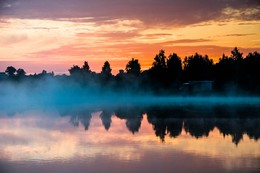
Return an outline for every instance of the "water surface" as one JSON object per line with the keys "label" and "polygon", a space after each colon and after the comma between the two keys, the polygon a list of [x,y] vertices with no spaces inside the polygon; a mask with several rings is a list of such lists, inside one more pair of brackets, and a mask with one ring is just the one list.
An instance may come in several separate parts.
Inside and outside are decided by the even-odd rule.
{"label": "water surface", "polygon": [[129,106],[114,107],[77,109],[39,109],[23,111],[1,112],[0,119],[0,172],[6,173],[49,172],[61,173],[82,172],[119,172],[148,172],[152,173],[163,172],[258,172],[260,168],[260,144],[259,140],[260,134],[260,110],[258,106],[225,106],[221,105],[204,107],[203,105],[167,106],[139,107]]}

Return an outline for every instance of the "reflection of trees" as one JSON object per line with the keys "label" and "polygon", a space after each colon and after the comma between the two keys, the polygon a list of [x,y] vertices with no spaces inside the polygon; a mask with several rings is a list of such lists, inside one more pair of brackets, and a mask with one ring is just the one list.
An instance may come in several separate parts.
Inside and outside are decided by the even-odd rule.
{"label": "reflection of trees", "polygon": [[155,108],[147,110],[148,121],[153,127],[156,136],[159,137],[163,141],[165,140],[165,136],[168,135],[171,137],[176,137],[181,134],[182,128],[184,126],[184,130],[192,136],[198,138],[204,136],[208,137],[209,134],[215,127],[219,129],[220,133],[224,136],[229,135],[232,137],[232,142],[237,144],[243,139],[243,134],[247,134],[251,138],[258,140],[260,136],[260,119],[256,117],[260,114],[258,109],[242,107],[238,108],[226,107],[225,108],[218,106],[218,107],[202,109],[197,107],[193,108],[194,107],[184,107],[169,109],[171,108]]}
{"label": "reflection of trees", "polygon": [[171,137],[176,137],[181,133],[182,129],[182,120],[178,119],[175,118],[178,118],[180,115],[180,110],[176,109],[173,111],[167,108],[152,108],[147,111],[148,121],[149,123],[153,125],[153,128],[155,132],[155,135],[160,138],[163,143],[165,139],[165,137],[168,133]]}
{"label": "reflection of trees", "polygon": [[79,117],[77,116],[71,116],[70,121],[70,122],[74,127],[78,127],[79,125]]}
{"label": "reflection of trees", "polygon": [[251,138],[254,138],[252,139],[258,140],[259,137],[260,139],[260,127],[259,129],[260,122],[260,118],[256,119],[251,120],[251,119],[244,120],[244,123],[246,130],[247,135]]}
{"label": "reflection of trees", "polygon": [[[115,111],[111,109],[104,109],[100,115],[103,126],[107,130],[111,127],[113,112],[115,112],[115,116],[126,121],[125,123],[128,130],[134,134],[138,132],[141,126],[141,121],[142,121],[144,112],[146,112],[148,121],[153,127],[155,135],[160,138],[163,143],[167,135],[172,138],[178,137],[181,133],[183,129],[192,136],[196,138],[204,137],[208,137],[210,132],[215,128],[219,129],[220,133],[224,136],[229,135],[232,137],[232,142],[237,145],[243,138],[243,134],[247,134],[252,139],[258,140],[260,137],[260,118],[256,117],[260,114],[258,109],[242,107],[238,108],[226,107],[224,108],[219,106],[210,108],[202,109],[202,107],[175,107],[171,108],[167,107],[159,107],[147,108],[147,112],[139,108],[128,106],[130,107],[124,107],[116,108]],[[91,113],[96,111],[85,110],[71,113],[61,113],[64,115],[72,115],[70,121],[74,126],[78,126],[81,124],[88,130],[91,118]]]}
{"label": "reflection of trees", "polygon": [[167,134],[167,128],[166,124],[165,113],[167,114],[166,109],[164,112],[162,109],[158,108],[152,108],[154,109],[149,109],[147,112],[147,118],[149,123],[152,124],[153,128],[154,132],[155,130],[155,135],[160,138],[162,142],[164,142],[166,134]]}
{"label": "reflection of trees", "polygon": [[110,127],[112,122],[112,119],[111,119],[113,112],[109,110],[103,110],[101,114],[100,113],[100,117],[102,121],[102,123],[103,125],[106,130],[109,130]]}
{"label": "reflection of trees", "polygon": [[259,118],[257,119],[232,119],[232,121],[228,120],[230,119],[225,119],[219,120],[216,122],[216,126],[220,131],[223,135],[223,136],[230,135],[232,136],[232,143],[233,141],[236,145],[237,144],[243,139],[243,135],[246,134],[250,137],[248,138],[252,138],[256,140],[260,137],[260,132],[259,127],[260,123],[260,119]]}
{"label": "reflection of trees", "polygon": [[83,126],[84,126],[85,130],[88,130],[90,124],[91,116],[92,118],[91,113],[87,113],[80,116],[80,121]]}
{"label": "reflection of trees", "polygon": [[174,138],[180,135],[182,130],[183,121],[180,119],[168,119],[167,124],[168,124],[167,129],[168,134],[169,132],[170,137],[173,137]]}
{"label": "reflection of trees", "polygon": [[141,124],[142,116],[138,116],[140,117],[128,118],[127,117],[126,124],[127,127],[133,134],[139,131]]}
{"label": "reflection of trees", "polygon": [[190,133],[190,135],[195,137],[198,138],[204,136],[208,137],[210,130],[211,132],[214,128],[214,120],[210,119],[201,119],[197,118],[195,119],[186,119],[184,122],[184,127],[185,131]]}
{"label": "reflection of trees", "polygon": [[130,132],[134,133],[138,132],[141,125],[141,122],[143,118],[143,114],[141,110],[137,108],[133,107],[129,107],[125,108],[120,108],[116,109],[115,114],[118,118],[122,119],[126,119],[126,126]]}
{"label": "reflection of trees", "polygon": [[70,122],[73,126],[78,127],[80,123],[84,126],[85,130],[88,130],[90,123],[91,117],[92,119],[91,111],[81,111],[76,113],[75,113],[71,115],[71,117]]}
{"label": "reflection of trees", "polygon": [[166,122],[164,118],[163,118],[152,117],[148,119],[148,122],[152,124],[153,126],[153,130],[155,131],[155,135],[160,138],[162,142],[164,142],[166,134],[167,134],[166,131],[167,127]]}

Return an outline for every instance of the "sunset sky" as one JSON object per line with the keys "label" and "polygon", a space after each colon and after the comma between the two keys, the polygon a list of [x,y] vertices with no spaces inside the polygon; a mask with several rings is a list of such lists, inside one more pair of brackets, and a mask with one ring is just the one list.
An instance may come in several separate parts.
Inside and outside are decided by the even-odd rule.
{"label": "sunset sky", "polygon": [[88,61],[92,71],[100,72],[103,64],[108,59],[115,75],[119,69],[124,69],[127,62],[133,58],[139,59],[143,70],[150,67],[154,57],[160,49],[164,49],[167,56],[175,52],[182,58],[196,53],[207,54],[216,61],[221,57],[223,53],[229,55],[231,50],[236,46],[247,56],[247,52],[260,51],[260,0],[254,0],[141,0],[43,0],[0,0],[0,71],[4,71],[7,66],[11,65],[17,68],[24,68],[27,73],[39,73],[44,69],[48,71],[53,71],[57,74],[68,73],[68,69],[73,65],[82,65],[84,61]]}

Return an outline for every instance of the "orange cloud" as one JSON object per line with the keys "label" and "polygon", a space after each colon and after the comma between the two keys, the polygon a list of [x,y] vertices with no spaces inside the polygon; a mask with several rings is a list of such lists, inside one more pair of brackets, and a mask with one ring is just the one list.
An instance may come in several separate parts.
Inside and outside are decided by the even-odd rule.
{"label": "orange cloud", "polygon": [[92,71],[100,72],[102,66],[105,61],[109,61],[113,70],[113,74],[117,74],[119,69],[124,69],[127,62],[133,58],[137,58],[141,62],[142,70],[150,68],[154,57],[160,49],[166,50],[166,54],[176,53],[182,58],[193,54],[197,52],[201,54],[208,54],[215,62],[221,57],[223,53],[229,55],[231,50],[237,45],[245,55],[250,52],[259,50],[260,44],[258,28],[260,24],[255,21],[255,25],[240,25],[240,21],[221,22],[221,26],[219,22],[209,22],[190,25],[183,28],[179,27],[155,25],[147,27],[141,20],[135,19],[122,19],[107,20],[104,22],[96,22],[91,18],[70,18],[62,20],[32,19],[7,19],[0,23],[1,30],[0,35],[1,39],[0,44],[0,71],[4,71],[7,66],[14,65],[18,68],[24,68],[29,73],[41,72],[44,69],[48,71],[53,71],[57,74],[64,73],[68,73],[68,69],[73,65],[82,65],[83,61],[88,61]]}

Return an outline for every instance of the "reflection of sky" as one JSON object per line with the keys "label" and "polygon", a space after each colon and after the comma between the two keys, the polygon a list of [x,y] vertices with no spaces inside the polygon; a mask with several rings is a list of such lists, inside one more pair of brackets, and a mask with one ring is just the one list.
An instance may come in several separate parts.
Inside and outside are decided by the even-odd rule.
{"label": "reflection of sky", "polygon": [[194,164],[202,164],[198,161],[209,160],[214,168],[218,163],[227,170],[239,169],[256,166],[257,161],[260,159],[260,146],[259,141],[255,141],[250,139],[245,135],[237,147],[232,141],[231,135],[224,138],[219,132],[218,129],[214,129],[209,135],[209,137],[203,137],[198,139],[194,138],[182,131],[181,135],[176,138],[166,137],[165,143],[161,143],[160,139],[155,136],[152,126],[147,120],[145,115],[138,133],[133,134],[127,130],[124,120],[112,116],[112,123],[109,132],[105,130],[99,117],[100,112],[94,113],[92,117],[88,131],[85,131],[83,126],[73,127],[69,122],[69,117],[63,117],[55,116],[55,112],[52,116],[46,116],[45,113],[38,113],[30,112],[25,115],[18,115],[10,117],[4,116],[0,117],[0,166],[2,160],[9,163],[32,162],[61,162],[79,163],[83,160],[90,164],[100,159],[107,163],[115,161],[123,165],[129,163],[140,163],[144,165],[157,159],[164,160],[163,165],[166,169],[169,159],[176,163],[182,159],[188,159],[199,158]]}

